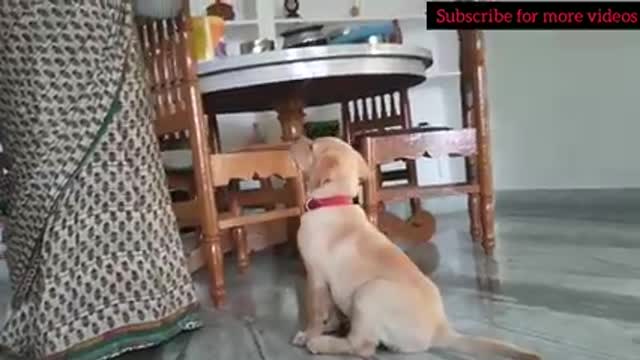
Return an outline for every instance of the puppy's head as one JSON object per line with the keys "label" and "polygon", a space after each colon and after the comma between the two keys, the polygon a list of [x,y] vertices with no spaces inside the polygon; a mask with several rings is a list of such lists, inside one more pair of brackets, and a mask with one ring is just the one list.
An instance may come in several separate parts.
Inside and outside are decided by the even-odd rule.
{"label": "puppy's head", "polygon": [[363,157],[348,144],[338,138],[330,137],[319,138],[313,141],[303,137],[294,143],[291,147],[291,153],[294,160],[305,176],[307,192],[313,196],[322,197],[341,195],[356,196],[358,192],[360,182],[369,178],[369,169]]}

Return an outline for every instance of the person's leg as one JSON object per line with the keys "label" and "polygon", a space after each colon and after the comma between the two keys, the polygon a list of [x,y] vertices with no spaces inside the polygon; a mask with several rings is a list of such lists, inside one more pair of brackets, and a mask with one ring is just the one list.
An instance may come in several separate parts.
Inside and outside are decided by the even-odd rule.
{"label": "person's leg", "polygon": [[[7,42],[0,42],[0,130],[7,141],[7,150],[14,160],[12,169],[13,191],[9,200],[10,224],[7,233],[7,258],[13,286],[12,315],[0,332],[0,344],[29,359],[57,355],[61,357],[80,355],[92,358],[108,357],[129,350],[154,345],[182,331],[200,325],[193,313],[197,300],[185,262],[151,123],[153,117],[146,92],[130,2],[125,1],[68,3],[60,1],[0,5],[0,29],[13,29]],[[108,347],[102,340],[106,334],[110,334]]]}

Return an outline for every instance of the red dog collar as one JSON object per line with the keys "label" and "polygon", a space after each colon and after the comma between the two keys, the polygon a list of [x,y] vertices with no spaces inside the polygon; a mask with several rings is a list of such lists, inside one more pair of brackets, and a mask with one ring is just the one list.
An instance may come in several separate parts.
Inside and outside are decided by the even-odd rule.
{"label": "red dog collar", "polygon": [[305,210],[309,211],[325,207],[344,206],[349,205],[353,205],[353,198],[346,196],[335,196],[331,197],[319,199],[310,198],[305,204]]}

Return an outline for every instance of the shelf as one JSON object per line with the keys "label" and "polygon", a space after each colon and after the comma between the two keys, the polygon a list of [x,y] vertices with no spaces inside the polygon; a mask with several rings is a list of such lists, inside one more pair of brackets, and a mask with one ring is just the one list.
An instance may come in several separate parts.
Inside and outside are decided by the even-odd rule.
{"label": "shelf", "polygon": [[336,23],[350,23],[365,22],[384,21],[388,21],[396,19],[400,21],[415,20],[425,20],[427,15],[404,15],[406,16],[388,17],[371,17],[367,16],[353,17],[329,18],[283,18],[275,19],[276,25],[298,24],[309,23],[323,23],[327,24]]}
{"label": "shelf", "polygon": [[426,74],[427,78],[427,83],[429,80],[444,79],[455,79],[460,77],[461,76],[461,72],[457,71],[439,72],[431,72],[431,74],[428,70]]}
{"label": "shelf", "polygon": [[255,20],[232,20],[230,21],[226,21],[225,24],[225,28],[236,28],[241,27],[256,26],[257,28],[258,22],[259,21]]}

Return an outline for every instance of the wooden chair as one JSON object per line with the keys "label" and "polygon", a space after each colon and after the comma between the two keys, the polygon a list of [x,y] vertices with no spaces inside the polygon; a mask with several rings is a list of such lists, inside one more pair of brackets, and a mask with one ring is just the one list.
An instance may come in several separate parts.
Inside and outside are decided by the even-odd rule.
{"label": "wooden chair", "polygon": [[458,32],[460,45],[459,64],[461,72],[460,92],[462,113],[463,115],[462,124],[464,128],[471,128],[476,130],[476,144],[477,152],[475,156],[465,157],[467,183],[479,185],[479,191],[468,196],[468,208],[470,219],[470,232],[474,240],[482,239],[482,244],[487,254],[492,253],[495,246],[495,208],[489,126],[488,97],[486,90],[486,69],[484,39],[482,32],[477,30],[462,30]]}
{"label": "wooden chair", "polygon": [[[360,139],[363,135],[374,134],[380,131],[399,129],[411,129],[410,107],[406,90],[400,90],[395,92],[352,100],[342,104],[343,134],[345,141],[357,147]],[[404,180],[412,183],[416,183],[416,175],[415,160],[406,160],[406,169],[397,169],[381,172],[381,182]],[[420,199],[412,199],[412,207],[420,207]]]}
{"label": "wooden chair", "polygon": [[[460,31],[460,45],[461,93],[463,113],[463,129],[429,128],[411,128],[412,121],[407,91],[402,90],[347,102],[342,105],[342,112],[345,140],[363,151],[369,146],[375,146],[380,143],[391,150],[395,147],[412,146],[408,141],[419,141],[426,149],[453,141],[447,151],[455,155],[458,145],[470,150],[471,132],[473,129],[474,153],[465,153],[467,180],[465,184],[455,184],[424,188],[418,192],[410,189],[418,189],[415,156],[396,156],[406,163],[406,168],[382,173],[379,166],[375,168],[377,183],[375,187],[383,195],[372,198],[375,204],[365,204],[365,206],[380,208],[383,202],[389,197],[385,194],[393,193],[393,200],[403,199],[397,189],[409,189],[404,199],[410,199],[412,215],[409,223],[419,230],[414,232],[414,236],[419,236],[420,231],[434,232],[435,228],[435,220],[421,209],[420,197],[467,193],[470,219],[470,232],[474,241],[481,239],[485,252],[491,253],[495,245],[493,191],[485,87],[484,51],[482,45],[482,34],[478,31]],[[401,224],[387,213],[381,211],[380,228],[391,227],[402,230]],[[408,185],[381,190],[384,182],[402,180]],[[402,42],[402,35],[396,21],[396,33],[394,42]],[[429,157],[449,155],[445,152],[428,152]],[[377,164],[386,163],[375,156],[376,152],[370,160]],[[382,139],[386,136],[390,136],[388,143]],[[464,141],[456,146],[456,141]]]}
{"label": "wooden chair", "polygon": [[213,181],[213,185],[217,187],[228,186],[233,180],[259,180],[275,176],[288,181],[294,194],[293,201],[289,200],[288,192],[283,192],[281,197],[277,199],[269,199],[268,204],[262,211],[243,215],[243,200],[248,196],[247,192],[234,190],[229,192],[229,211],[218,215],[218,231],[230,230],[232,238],[238,247],[238,265],[243,273],[249,266],[249,250],[244,226],[283,219],[298,219],[304,211],[305,203],[305,194],[302,176],[289,154],[289,150],[275,150],[255,150],[211,155],[211,162]]}
{"label": "wooden chair", "polygon": [[[342,103],[341,108],[344,140],[355,147],[359,147],[359,139],[364,135],[395,129],[410,129],[412,125],[411,112],[407,89],[402,89],[393,92],[355,99]],[[382,229],[395,229],[402,232],[416,241],[430,238],[435,231],[435,221],[431,215],[423,210],[421,198],[410,198],[411,218],[405,223],[389,213],[381,212],[384,217]],[[383,171],[380,167],[375,171],[379,173],[380,186],[385,183],[402,181],[412,185],[417,185],[416,160],[403,160],[405,168],[399,168]],[[403,39],[401,30],[398,21],[394,20],[394,31],[388,40],[392,43],[402,43]]]}
{"label": "wooden chair", "polygon": [[[411,198],[446,196],[465,194],[476,196],[480,194],[481,188],[477,182],[473,181],[452,184],[420,186],[416,184],[401,185],[384,187],[380,184],[379,173],[374,171],[381,165],[399,160],[414,160],[424,157],[435,158],[451,156],[474,157],[477,153],[476,129],[470,128],[452,130],[446,129],[419,129],[393,130],[366,135],[361,138],[359,149],[367,161],[372,171],[377,176],[365,183],[364,192],[364,205],[368,216],[373,223],[378,224],[379,204],[386,202],[391,202],[404,200]],[[491,253],[493,243],[484,238],[482,243],[487,253]],[[483,217],[483,221],[489,221],[488,217]],[[472,222],[480,219],[475,217]]]}
{"label": "wooden chair", "polygon": [[[188,141],[192,157],[192,167],[181,171],[168,171],[168,184],[171,189],[184,189],[187,196],[175,200],[172,204],[179,227],[193,227],[199,230],[199,248],[187,256],[188,267],[192,271],[206,265],[210,274],[210,294],[216,307],[222,305],[225,299],[223,258],[224,248],[222,240],[223,232],[228,232],[237,250],[240,269],[245,271],[249,263],[249,251],[244,227],[252,224],[299,216],[304,208],[304,195],[301,177],[287,150],[276,150],[254,149],[244,152],[225,154],[213,153],[217,146],[207,120],[203,113],[195,64],[190,53],[191,36],[190,21],[185,12],[181,17],[164,20],[150,20],[138,19],[139,29],[146,65],[150,78],[150,87],[156,117],[154,127],[162,148],[181,142]],[[244,179],[265,178],[273,175],[288,179],[288,183],[296,196],[282,199],[288,206],[284,208],[273,206],[266,212],[246,215],[242,213],[243,193],[232,187],[226,191],[228,211],[219,212],[217,208],[223,208],[220,201],[216,204],[215,190]],[[276,199],[268,199],[275,205]]]}

